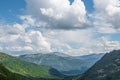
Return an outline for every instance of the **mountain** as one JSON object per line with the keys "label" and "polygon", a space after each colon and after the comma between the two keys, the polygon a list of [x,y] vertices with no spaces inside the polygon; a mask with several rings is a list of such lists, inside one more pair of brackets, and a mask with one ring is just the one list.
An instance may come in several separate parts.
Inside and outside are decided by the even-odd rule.
{"label": "mountain", "polygon": [[81,59],[86,59],[87,60],[91,59],[95,59],[99,60],[104,54],[102,53],[98,53],[100,54],[92,54],[80,56],[76,56],[76,58]]}
{"label": "mountain", "polygon": [[58,52],[52,52],[47,54],[52,54],[63,57],[73,57],[64,53]]}
{"label": "mountain", "polygon": [[81,60],[90,61],[95,63],[97,61],[101,59],[101,57],[105,54],[101,53],[98,53],[100,54],[92,54],[80,56],[76,56],[76,58]]}
{"label": "mountain", "polygon": [[[30,79],[27,80],[51,80],[51,79],[53,80],[56,79],[54,80],[61,79],[63,76],[60,72],[53,68],[45,66],[33,64],[33,63],[26,62],[19,59],[15,57],[13,57],[4,53],[0,53],[0,63],[4,65],[2,66],[5,66],[5,68],[12,72],[17,74],[22,75],[22,78],[26,77]],[[24,80],[26,79],[21,79]]]}
{"label": "mountain", "polygon": [[75,80],[120,80],[120,50],[115,50],[111,52],[104,55],[101,59],[102,60],[100,60],[94,65],[86,72],[81,76],[80,76]]}
{"label": "mountain", "polygon": [[0,80],[21,80],[16,76],[15,75],[15,74],[6,69],[1,63],[0,65]]}
{"label": "mountain", "polygon": [[[40,53],[38,54],[28,54],[19,56],[19,58],[22,60],[26,60],[24,61],[35,63],[41,65],[45,65],[50,66],[58,70],[62,73],[66,75],[74,75],[81,74],[91,67],[97,60],[95,59],[91,59],[92,57],[92,55],[87,56],[89,55],[87,55],[85,59],[74,57],[67,55],[63,53],[55,52],[51,53],[45,54]],[[89,60],[89,56],[91,57]],[[101,57],[100,55],[99,58]],[[85,57],[84,55],[83,57]],[[93,57],[95,57],[94,55]],[[97,57],[98,59],[98,56]]]}

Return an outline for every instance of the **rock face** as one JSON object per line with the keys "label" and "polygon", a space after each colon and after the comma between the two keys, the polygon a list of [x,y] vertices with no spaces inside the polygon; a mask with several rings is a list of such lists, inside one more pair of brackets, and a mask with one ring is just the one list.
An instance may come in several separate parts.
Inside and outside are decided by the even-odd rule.
{"label": "rock face", "polygon": [[94,65],[86,72],[81,76],[80,76],[75,80],[120,80],[120,50],[115,50],[113,51],[109,53],[108,53],[101,58],[101,60],[100,60]]}

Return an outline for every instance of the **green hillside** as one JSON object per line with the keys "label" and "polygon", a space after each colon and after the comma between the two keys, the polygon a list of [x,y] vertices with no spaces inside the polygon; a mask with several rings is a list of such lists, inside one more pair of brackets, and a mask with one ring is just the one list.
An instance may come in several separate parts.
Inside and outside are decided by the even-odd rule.
{"label": "green hillside", "polygon": [[80,76],[75,80],[120,80],[120,50],[115,50],[111,52],[106,54],[106,55],[103,56],[101,60],[100,60],[92,67],[86,72],[81,76]]}
{"label": "green hillside", "polygon": [[62,77],[62,74],[61,74],[56,70],[50,67],[45,66],[41,66],[34,64],[23,61],[16,58],[3,53],[0,53],[0,63],[1,63],[9,70],[14,73],[15,73],[19,74],[23,76],[35,78],[33,77],[37,78],[50,79],[59,79],[59,77]]}
{"label": "green hillside", "polygon": [[19,78],[14,74],[8,70],[1,64],[0,65],[0,80],[20,80],[20,78]]}

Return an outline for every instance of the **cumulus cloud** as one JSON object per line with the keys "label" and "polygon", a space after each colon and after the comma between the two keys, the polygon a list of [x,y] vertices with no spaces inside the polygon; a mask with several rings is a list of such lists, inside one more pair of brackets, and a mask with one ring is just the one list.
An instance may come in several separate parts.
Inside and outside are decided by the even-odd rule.
{"label": "cumulus cloud", "polygon": [[12,25],[12,28],[11,25],[0,24],[0,34],[1,36],[5,36],[5,34],[14,34],[12,35],[16,34],[14,35],[19,34],[24,32],[24,29],[22,25],[16,23]]}
{"label": "cumulus cloud", "polygon": [[[60,31],[56,30],[52,31],[51,30],[47,30],[44,34],[43,32],[44,37],[45,35],[49,43],[50,42],[51,44],[51,49],[54,53],[54,51],[57,52],[55,51],[66,53],[69,55],[73,55],[73,56],[77,55],[81,55],[86,53],[90,53],[88,52],[87,47],[91,45],[89,44],[93,44],[91,43],[89,43],[92,39],[91,31],[89,30],[79,30],[71,31],[73,30],[65,31]],[[84,46],[86,48],[83,53],[82,49],[83,51],[83,49]],[[85,51],[86,49],[87,51]]]}
{"label": "cumulus cloud", "polygon": [[51,47],[50,43],[48,43],[44,37],[42,35],[40,31],[32,31],[28,32],[26,37],[29,37],[27,38],[31,40],[27,41],[31,44],[34,44],[34,49],[38,50],[38,52],[41,51],[49,51],[50,52],[51,51]]}
{"label": "cumulus cloud", "polygon": [[94,0],[95,13],[93,18],[95,18],[94,26],[97,27],[98,31],[99,29],[102,30],[101,33],[103,30],[103,34],[105,32],[106,33],[110,33],[119,32],[120,30],[120,23],[119,25],[120,17],[120,1],[118,0],[105,0],[107,1],[103,0],[101,0],[97,1],[99,0]]}
{"label": "cumulus cloud", "polygon": [[109,38],[105,37],[100,37],[102,38],[98,38],[99,43],[98,41],[95,45],[98,49],[96,49],[100,52],[102,52],[103,50],[104,53],[107,52],[114,50],[120,49],[120,41],[114,40],[110,40]]}
{"label": "cumulus cloud", "polygon": [[[90,26],[90,22],[87,18],[86,16],[86,12],[85,7],[83,1],[79,0],[74,0],[74,1],[71,6],[69,0],[43,0],[45,1],[39,0],[26,0],[27,6],[27,11],[28,13],[33,15],[36,16],[37,16],[38,20],[38,22],[43,22],[43,24],[47,23],[46,24],[44,27],[42,24],[42,28],[43,27],[54,29],[66,29],[64,30],[73,29],[79,29],[83,28],[82,29]],[[36,27],[41,27],[41,25],[40,25]]]}
{"label": "cumulus cloud", "polygon": [[[46,41],[46,37],[45,39],[40,31],[30,30],[26,32],[26,29],[30,27],[28,26],[31,26],[31,24],[27,24],[30,22],[28,21],[26,22],[25,22],[22,24],[17,23],[13,24],[1,24],[0,29],[0,50],[4,51],[8,51],[9,53],[13,51],[24,51],[39,52],[49,52],[51,51],[50,47],[51,49],[51,44]],[[31,23],[31,20],[30,21]]]}
{"label": "cumulus cloud", "polygon": [[[108,39],[110,38],[104,37],[96,37],[96,35],[93,29],[77,30],[70,30],[66,31],[62,30],[43,30],[43,31],[31,29],[27,30],[27,32],[24,30],[27,28],[29,28],[29,24],[27,27],[22,26],[26,24],[24,23],[22,23],[24,24],[19,24],[15,25],[17,26],[16,28],[12,25],[9,25],[10,26],[8,29],[8,25],[6,26],[7,25],[2,25],[2,27],[0,27],[0,31],[4,33],[1,33],[0,36],[1,34],[0,41],[0,49],[1,51],[5,51],[12,52],[12,53],[16,52],[16,53],[20,51],[35,53],[44,52],[59,52],[68,53],[66,54],[76,56],[79,55],[84,55],[92,53],[103,53],[116,49],[120,49],[120,42],[118,41]],[[16,29],[17,27],[17,33],[13,34],[10,34],[10,30],[12,32],[16,31]],[[4,27],[6,27],[6,29],[5,31],[3,28]],[[18,28],[19,27],[21,28]]]}
{"label": "cumulus cloud", "polygon": [[36,19],[35,19],[30,15],[23,15],[25,16],[20,16],[20,18],[23,22],[26,28],[29,24],[29,26],[34,26],[36,21]]}
{"label": "cumulus cloud", "polygon": [[106,0],[108,1],[102,0],[94,0],[94,5],[95,11],[89,15],[85,9],[85,6],[82,0],[75,0],[71,5],[69,1],[70,0],[26,0],[27,5],[26,6],[26,15],[24,15],[20,16],[20,17],[22,23],[7,24],[0,24],[0,50],[2,51],[6,51],[14,53],[21,52],[21,51],[26,52],[31,52],[35,53],[44,52],[61,52],[66,53],[70,55],[76,56],[77,55],[84,55],[92,53],[103,53],[116,49],[120,49],[120,41],[118,40],[112,39],[112,36],[107,36],[109,32],[109,35],[120,32],[120,23],[119,25],[120,17],[120,1],[118,0]]}
{"label": "cumulus cloud", "polygon": [[[53,52],[56,51],[66,53],[69,55],[77,56],[78,55],[84,55],[96,53],[103,53],[111,51],[115,49],[120,49],[120,42],[116,40],[112,40],[108,38],[109,37],[103,35],[103,36],[98,37],[95,35],[99,35],[95,33],[97,32],[94,32],[94,29],[88,29],[86,30],[77,30],[73,31],[73,30],[66,31],[62,31],[54,30],[55,31],[48,30],[44,33],[43,34],[51,44],[51,49]],[[113,42],[113,46],[112,44]]]}
{"label": "cumulus cloud", "polygon": [[[120,17],[120,1],[118,0],[106,0],[108,1],[100,0],[93,0],[94,2],[94,6],[95,10],[94,13],[91,14],[92,16],[89,15],[85,9],[85,5],[84,5],[83,1],[79,0],[74,0],[74,1],[70,6],[70,4],[69,0],[58,0],[60,1],[52,0],[43,0],[45,1],[37,0],[26,0],[27,6],[27,13],[35,17],[36,17],[37,25],[35,25],[33,26],[39,27],[43,27],[51,29],[61,29],[65,30],[76,29],[84,29],[88,27],[94,26],[97,31],[101,33],[115,33],[120,31],[120,23],[119,25]],[[91,18],[92,19],[95,21],[90,21]],[[89,18],[86,16],[89,16],[90,19],[87,19]],[[34,5],[36,6],[33,6]]]}

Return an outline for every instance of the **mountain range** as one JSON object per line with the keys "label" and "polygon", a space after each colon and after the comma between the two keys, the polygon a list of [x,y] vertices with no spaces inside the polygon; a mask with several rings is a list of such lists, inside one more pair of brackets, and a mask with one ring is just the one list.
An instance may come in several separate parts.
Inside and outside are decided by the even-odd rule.
{"label": "mountain range", "polygon": [[[54,80],[60,79],[64,77],[64,75],[63,75],[58,71],[55,69],[51,67],[40,65],[36,65],[38,64],[31,63],[24,61],[21,60],[15,57],[13,57],[4,53],[0,53],[0,62],[3,66],[4,67],[12,73],[18,74],[21,79],[22,77],[22,80],[52,80],[56,79]],[[2,70],[1,67],[0,70]]]}
{"label": "mountain range", "polygon": [[[42,65],[50,66],[56,69],[62,73],[66,75],[76,75],[84,73],[87,69],[88,69],[97,61],[104,55],[102,54],[94,54],[83,56],[73,57],[75,56],[70,56],[66,54],[57,52],[52,52],[54,53],[41,54],[43,53],[33,54],[28,54],[19,56],[20,59],[25,61],[37,64]],[[74,68],[73,66],[74,64]]]}
{"label": "mountain range", "polygon": [[[19,58],[13,57],[4,53],[0,53],[0,80],[120,80],[120,50],[114,50],[109,53],[106,53],[102,58],[98,57],[97,59],[94,54],[91,55],[92,56],[94,55],[94,58],[98,60],[94,65],[85,72],[83,74],[72,76],[66,76],[62,74],[57,70],[51,67],[40,65],[39,65],[21,60]],[[88,56],[89,55],[78,57],[73,57],[66,55],[65,57],[66,58],[71,57],[70,59],[84,59],[82,60],[92,59],[92,57],[87,58]],[[39,55],[43,55],[44,54],[31,54],[32,55],[27,55],[27,57],[29,56],[30,57],[34,55],[35,58],[36,56],[37,55],[39,58]],[[59,56],[59,60],[61,60],[61,58],[62,56],[63,57],[63,53],[60,57],[60,53]],[[52,54],[55,56],[58,56],[57,53]],[[22,56],[26,56],[26,55],[22,55]],[[74,67],[74,63],[73,66],[71,67]],[[48,55],[51,56],[51,54]],[[98,54],[100,55],[102,54]],[[48,59],[49,61],[49,58]],[[99,61],[98,59],[99,58]]]}
{"label": "mountain range", "polygon": [[94,64],[96,65],[94,65],[87,71],[83,74],[82,73],[82,77],[81,75],[76,79],[74,80],[120,80],[120,50],[113,50],[115,51],[111,51],[111,52],[106,54],[96,63]]}

